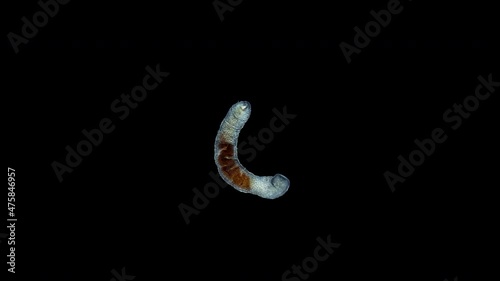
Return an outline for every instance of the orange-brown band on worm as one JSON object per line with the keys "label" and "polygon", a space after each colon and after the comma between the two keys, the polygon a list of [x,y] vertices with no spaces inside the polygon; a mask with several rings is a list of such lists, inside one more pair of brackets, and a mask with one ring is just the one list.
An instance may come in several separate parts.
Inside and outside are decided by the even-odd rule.
{"label": "orange-brown band on worm", "polygon": [[240,164],[235,161],[234,152],[234,146],[230,143],[221,140],[221,141],[218,145],[220,152],[218,158],[218,162],[224,175],[229,179],[236,185],[246,190],[250,190],[250,180],[249,176],[244,173]]}

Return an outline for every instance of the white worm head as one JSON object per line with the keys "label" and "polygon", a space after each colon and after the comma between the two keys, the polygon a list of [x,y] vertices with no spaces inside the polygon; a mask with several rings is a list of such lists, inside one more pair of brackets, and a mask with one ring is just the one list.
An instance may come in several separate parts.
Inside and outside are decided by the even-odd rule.
{"label": "white worm head", "polygon": [[273,178],[272,176],[271,182],[272,188],[273,190],[271,195],[272,199],[282,196],[283,194],[287,192],[288,188],[289,188],[290,182],[288,178],[281,174],[276,174]]}
{"label": "white worm head", "polygon": [[238,102],[232,106],[233,110],[232,111],[235,117],[240,120],[248,120],[250,116],[251,112],[251,107],[249,102],[245,101],[241,101],[239,102]]}

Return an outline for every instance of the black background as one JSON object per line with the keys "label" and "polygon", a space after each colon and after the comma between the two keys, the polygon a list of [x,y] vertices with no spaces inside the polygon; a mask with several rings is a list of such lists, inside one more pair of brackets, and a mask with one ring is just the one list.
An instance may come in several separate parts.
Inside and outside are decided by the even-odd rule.
{"label": "black background", "polygon": [[[480,75],[499,80],[493,4],[419,1],[402,2],[404,8],[379,35],[348,64],[339,47],[341,41],[353,44],[354,26],[363,27],[371,18],[369,11],[385,8],[388,1],[357,1],[334,3],[245,0],[221,22],[210,1],[100,3],[72,0],[15,55],[5,35],[2,50],[6,54],[3,88],[7,120],[4,134],[7,165],[16,169],[16,276],[6,275],[21,280],[110,280],[114,269],[136,276],[134,280],[204,279],[233,280],[281,280],[283,273],[313,253],[318,236],[342,244],[308,279],[313,280],[452,280],[485,280],[493,275],[498,205],[494,191],[498,186],[497,172],[498,90],[455,131],[441,117],[445,111],[474,93]],[[240,160],[255,175],[285,174],[292,182],[289,191],[277,200],[268,200],[226,188],[186,224],[178,208],[181,203],[192,205],[193,187],[201,190],[211,179],[208,172],[217,170],[212,156],[215,135],[229,107],[240,99],[252,103],[252,115],[240,135],[240,142],[268,127],[275,107],[297,115],[252,161]],[[399,155],[407,156],[415,147],[413,140],[428,138],[434,128],[442,127],[449,138],[403,183],[398,183],[393,194],[382,175],[397,168]],[[66,145],[74,147],[84,138],[81,131],[97,128],[102,118],[111,118],[116,127],[60,184],[51,166],[54,161],[64,163]],[[109,109],[112,102],[142,82],[147,66],[156,67],[171,74],[122,121]],[[39,8],[34,0],[7,9],[6,32],[20,33],[22,16],[31,17]],[[0,245],[3,259],[8,252],[5,239]]]}

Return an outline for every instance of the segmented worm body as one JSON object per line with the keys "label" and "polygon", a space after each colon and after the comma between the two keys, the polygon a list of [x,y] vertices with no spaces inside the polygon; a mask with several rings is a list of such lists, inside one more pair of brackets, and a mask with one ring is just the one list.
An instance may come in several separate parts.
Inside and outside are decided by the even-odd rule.
{"label": "segmented worm body", "polygon": [[253,194],[263,198],[272,199],[280,197],[288,190],[290,182],[284,175],[278,174],[274,176],[258,176],[250,172],[242,165],[238,159],[237,146],[239,133],[249,118],[251,111],[250,103],[245,101],[240,101],[233,105],[222,122],[216,137],[215,143],[214,156],[217,168],[223,180],[240,192]]}

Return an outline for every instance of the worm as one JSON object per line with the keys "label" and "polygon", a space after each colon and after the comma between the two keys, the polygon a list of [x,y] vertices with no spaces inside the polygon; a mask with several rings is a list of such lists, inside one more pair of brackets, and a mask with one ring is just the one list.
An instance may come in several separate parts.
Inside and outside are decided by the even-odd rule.
{"label": "worm", "polygon": [[273,176],[258,176],[250,172],[242,165],[238,159],[237,146],[239,133],[249,118],[251,113],[251,107],[249,102],[245,101],[239,101],[232,106],[221,123],[215,140],[214,157],[218,171],[223,180],[240,192],[253,194],[268,199],[275,199],[286,193],[289,187],[290,183],[289,179],[280,173]]}

